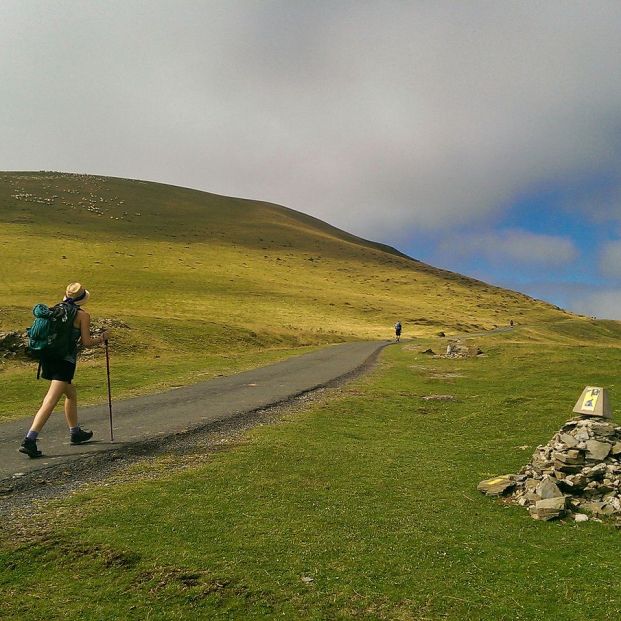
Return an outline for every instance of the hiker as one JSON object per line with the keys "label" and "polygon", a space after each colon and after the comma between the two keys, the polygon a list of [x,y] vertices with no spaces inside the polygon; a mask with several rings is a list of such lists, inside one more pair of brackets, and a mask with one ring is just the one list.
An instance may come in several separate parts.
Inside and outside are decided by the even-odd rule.
{"label": "hiker", "polygon": [[402,329],[402,326],[400,321],[399,321],[394,325],[396,337],[396,342],[399,342]]}
{"label": "hiker", "polygon": [[90,294],[80,283],[72,283],[67,286],[62,305],[69,318],[73,317],[71,329],[69,352],[62,359],[42,350],[40,360],[40,371],[43,378],[51,381],[50,386],[41,406],[35,416],[32,425],[18,450],[32,458],[40,457],[43,453],[37,447],[37,438],[61,397],[65,395],[64,412],[70,434],[70,441],[73,446],[90,440],[94,432],[81,429],[78,423],[77,400],[77,390],[72,382],[76,368],[78,342],[87,347],[103,344],[108,338],[107,331],[93,339],[90,333],[90,315],[81,307],[88,302]]}

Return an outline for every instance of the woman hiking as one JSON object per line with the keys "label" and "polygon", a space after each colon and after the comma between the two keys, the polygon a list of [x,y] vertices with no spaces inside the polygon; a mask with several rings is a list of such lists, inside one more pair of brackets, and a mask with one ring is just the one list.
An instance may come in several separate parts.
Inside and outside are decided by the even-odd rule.
{"label": "woman hiking", "polygon": [[73,318],[70,349],[68,354],[61,358],[45,353],[41,354],[40,367],[42,377],[50,381],[50,386],[41,406],[35,416],[32,424],[20,447],[19,451],[33,458],[41,457],[42,453],[37,447],[37,438],[61,397],[65,395],[64,408],[65,417],[70,433],[70,442],[74,445],[89,441],[94,432],[81,429],[78,423],[77,402],[77,391],[72,382],[76,368],[78,343],[81,342],[86,347],[104,344],[108,337],[107,332],[93,338],[90,333],[90,315],[81,307],[88,301],[90,294],[80,283],[72,283],[67,286],[63,304]]}

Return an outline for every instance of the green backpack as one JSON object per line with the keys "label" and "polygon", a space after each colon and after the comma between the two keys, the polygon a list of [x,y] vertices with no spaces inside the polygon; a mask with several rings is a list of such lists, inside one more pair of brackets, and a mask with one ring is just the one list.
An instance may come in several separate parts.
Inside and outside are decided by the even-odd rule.
{"label": "green backpack", "polygon": [[72,330],[74,320],[78,310],[75,305],[62,302],[51,307],[41,304],[34,305],[32,312],[35,318],[31,327],[27,329],[28,339],[27,350],[32,357],[40,360],[42,356],[62,359],[70,353],[74,347]]}

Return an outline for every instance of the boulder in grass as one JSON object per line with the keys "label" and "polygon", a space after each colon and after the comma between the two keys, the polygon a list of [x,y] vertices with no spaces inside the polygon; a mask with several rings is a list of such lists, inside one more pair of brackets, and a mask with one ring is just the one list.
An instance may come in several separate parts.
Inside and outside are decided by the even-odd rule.
{"label": "boulder in grass", "polygon": [[515,475],[505,475],[482,481],[478,484],[477,489],[484,494],[490,496],[499,496],[511,492],[515,486],[515,481],[512,477]]}

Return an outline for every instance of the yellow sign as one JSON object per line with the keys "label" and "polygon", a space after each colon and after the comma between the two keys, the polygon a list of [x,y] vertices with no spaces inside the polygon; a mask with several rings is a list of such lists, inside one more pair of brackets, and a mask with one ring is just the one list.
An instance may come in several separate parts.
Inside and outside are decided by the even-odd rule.
{"label": "yellow sign", "polygon": [[599,397],[601,393],[600,388],[593,388],[589,387],[586,389],[581,409],[584,411],[590,412],[594,412]]}
{"label": "yellow sign", "polygon": [[596,416],[606,418],[612,418],[611,406],[607,389],[602,387],[590,386],[586,386],[575,405],[573,412],[585,416]]}

